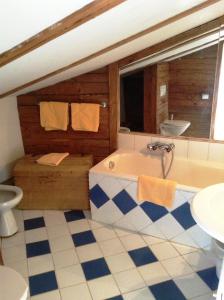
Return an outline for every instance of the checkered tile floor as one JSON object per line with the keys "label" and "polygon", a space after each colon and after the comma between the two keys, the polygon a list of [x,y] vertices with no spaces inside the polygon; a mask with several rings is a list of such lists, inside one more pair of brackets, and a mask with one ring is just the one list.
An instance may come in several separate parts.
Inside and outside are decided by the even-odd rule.
{"label": "checkered tile floor", "polygon": [[203,300],[212,300],[212,291],[216,290],[218,282],[215,272],[214,261],[207,254],[200,250],[169,242],[156,238],[109,227],[91,220],[89,211],[72,211],[22,211],[16,210],[15,214],[19,227],[19,232],[12,237],[2,239],[1,244],[3,257],[5,264],[15,269],[25,277],[30,286],[30,300],[89,300],[112,299],[117,300],[121,299],[130,300],[182,300],[186,299]]}

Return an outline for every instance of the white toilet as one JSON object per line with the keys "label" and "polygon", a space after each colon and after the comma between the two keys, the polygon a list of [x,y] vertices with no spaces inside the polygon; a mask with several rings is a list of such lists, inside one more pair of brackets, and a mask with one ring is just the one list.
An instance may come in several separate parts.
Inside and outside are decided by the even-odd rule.
{"label": "white toilet", "polygon": [[0,266],[0,299],[3,300],[27,300],[28,298],[28,286],[24,278],[18,273],[14,270],[8,267],[4,266]]}
{"label": "white toilet", "polygon": [[18,229],[15,218],[13,214],[12,209],[14,207],[21,201],[23,194],[22,189],[19,189],[21,188],[15,186],[5,185],[0,184],[0,236],[5,237],[12,235],[18,231]]}

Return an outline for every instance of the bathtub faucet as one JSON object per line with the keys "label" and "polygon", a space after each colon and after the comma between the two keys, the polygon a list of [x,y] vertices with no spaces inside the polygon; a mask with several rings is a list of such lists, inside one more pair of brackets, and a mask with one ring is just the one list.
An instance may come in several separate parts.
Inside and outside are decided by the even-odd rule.
{"label": "bathtub faucet", "polygon": [[153,142],[155,143],[151,143],[147,144],[147,148],[150,152],[153,151],[158,150],[156,149],[167,151],[165,152],[169,152],[175,148],[175,145],[172,143],[168,144],[159,142]]}

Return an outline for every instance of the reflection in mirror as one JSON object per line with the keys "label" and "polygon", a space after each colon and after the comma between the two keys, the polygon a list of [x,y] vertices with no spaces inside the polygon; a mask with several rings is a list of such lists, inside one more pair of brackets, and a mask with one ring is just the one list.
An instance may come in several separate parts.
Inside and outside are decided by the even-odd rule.
{"label": "reflection in mirror", "polygon": [[156,133],[169,136],[176,136],[183,135],[189,137],[210,138],[210,128],[216,70],[219,36],[219,29],[212,32],[206,33],[201,36],[151,56],[127,66],[121,73],[121,82],[120,109],[121,113],[120,118],[122,127],[128,128],[133,131],[152,133]]}

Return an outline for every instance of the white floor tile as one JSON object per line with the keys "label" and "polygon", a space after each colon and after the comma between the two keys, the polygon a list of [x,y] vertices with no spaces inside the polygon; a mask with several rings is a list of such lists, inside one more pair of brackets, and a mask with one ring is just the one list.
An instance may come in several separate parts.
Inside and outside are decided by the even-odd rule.
{"label": "white floor tile", "polygon": [[209,293],[209,294],[197,297],[192,298],[189,300],[215,300],[214,296],[213,298],[213,293]]}
{"label": "white floor tile", "polygon": [[61,224],[47,227],[47,232],[50,239],[54,239],[54,238],[66,235],[69,235],[70,234],[69,229],[67,224],[65,223],[66,224]]}
{"label": "white floor tile", "polygon": [[85,219],[81,219],[83,220],[79,220],[71,222],[68,223],[69,230],[71,234],[77,233],[90,230],[90,227],[89,222]]}
{"label": "white floor tile", "polygon": [[16,209],[11,210],[13,211],[16,221],[18,227],[18,231],[20,232],[24,231],[24,221],[23,217],[22,210]]}
{"label": "white floor tile", "polygon": [[118,236],[118,237],[122,237],[133,233],[133,231],[130,231],[128,230],[115,227],[115,231]]}
{"label": "white floor tile", "polygon": [[139,267],[138,269],[141,275],[148,286],[151,285],[159,283],[170,279],[170,277],[160,262],[155,262]]}
{"label": "white floor tile", "polygon": [[202,251],[198,251],[196,252],[191,253],[184,255],[183,256],[183,257],[192,268],[196,271],[197,271],[209,268],[215,266],[216,262],[215,263],[215,258],[212,258],[207,255],[205,255]]}
{"label": "white floor tile", "polygon": [[49,292],[34,296],[29,299],[33,300],[61,300],[60,294],[59,290],[57,290]]}
{"label": "white floor tile", "polygon": [[80,262],[84,262],[100,258],[101,257],[103,257],[102,250],[101,252],[99,245],[97,243],[93,243],[91,244],[80,246],[76,248],[77,254],[79,258]]}
{"label": "white floor tile", "polygon": [[117,222],[116,221],[113,225],[118,228],[121,228],[128,231],[135,232],[136,232],[136,228],[134,226],[130,221],[128,217],[129,216],[123,215],[122,218],[120,218]]}
{"label": "white floor tile", "polygon": [[156,300],[154,296],[152,294],[148,287],[140,289],[137,290],[123,295],[123,299],[126,300]]}
{"label": "white floor tile", "polygon": [[46,226],[52,226],[62,224],[66,222],[65,215],[64,217],[64,212],[62,211],[46,210],[44,212],[44,218]]}
{"label": "white floor tile", "polygon": [[92,300],[92,298],[89,291],[88,287],[86,283],[85,283],[61,289],[60,291],[61,295],[61,299],[64,300],[73,300],[77,299],[88,300]]}
{"label": "white floor tile", "polygon": [[120,294],[119,290],[114,280],[110,274],[109,276],[105,276],[100,278],[88,281],[88,283],[93,300],[100,300],[110,298]]}
{"label": "white floor tile", "polygon": [[4,238],[2,238],[2,248],[6,248],[15,246],[25,244],[24,232],[17,232],[16,234],[10,237]]}
{"label": "white floor tile", "polygon": [[89,210],[83,210],[83,212],[85,216],[85,218],[89,220],[90,218],[91,220],[91,211]]}
{"label": "white floor tile", "polygon": [[131,234],[126,236],[120,237],[121,241],[122,242],[124,246],[127,251],[139,248],[146,246],[146,244],[141,236],[137,234]]}
{"label": "white floor tile", "polygon": [[186,262],[180,255],[179,257],[177,257],[166,260],[161,261],[161,263],[171,277],[176,277],[193,273],[194,271]]}
{"label": "white floor tile", "polygon": [[20,245],[16,246],[7,248],[3,248],[2,251],[2,255],[4,263],[7,264],[8,262],[12,262],[24,260],[26,259],[26,250],[25,245]]}
{"label": "white floor tile", "polygon": [[132,269],[130,270],[129,270],[114,274],[115,279],[122,293],[126,293],[137,289],[143,288],[145,285],[145,284],[142,278],[138,272],[137,269]]}
{"label": "white floor tile", "polygon": [[55,269],[63,268],[69,266],[76,264],[79,262],[78,259],[78,257],[76,253],[75,249],[68,249],[63,251],[52,253],[54,263],[55,267]]}
{"label": "white floor tile", "polygon": [[127,216],[129,221],[135,227],[136,231],[138,231],[152,223],[152,222],[147,215],[143,212],[142,208],[139,207],[141,206],[136,206],[135,208],[130,211],[130,212],[126,214],[126,218]]}
{"label": "white floor tile", "polygon": [[172,242],[172,244],[171,242],[172,246],[174,246],[177,251],[182,255],[190,253],[197,251],[198,251],[198,248],[196,248],[184,245],[177,243]]}
{"label": "white floor tile", "polygon": [[50,244],[51,251],[54,252],[62,251],[68,249],[73,248],[74,246],[74,244],[70,235],[64,235],[66,236],[62,236],[52,239],[49,240]]}
{"label": "white floor tile", "polygon": [[163,234],[167,239],[170,239],[184,232],[184,230],[183,228],[176,220],[171,214],[168,214],[166,215],[155,222],[155,224],[157,227]]}
{"label": "white floor tile", "polygon": [[141,235],[143,239],[147,244],[148,245],[150,246],[156,244],[162,243],[166,240],[162,239],[152,236],[143,234]]}
{"label": "white floor tile", "polygon": [[109,256],[105,258],[110,270],[112,273],[116,273],[130,269],[134,268],[135,266],[132,260],[128,254],[129,253],[121,253],[116,255],[110,256]]}
{"label": "white floor tile", "polygon": [[65,268],[59,269],[55,271],[57,279],[58,284],[60,289],[66,287],[74,285],[85,282],[85,277],[82,269],[80,264],[76,264],[78,265],[73,265]]}
{"label": "white floor tile", "polygon": [[27,261],[26,259],[24,260],[13,262],[9,262],[6,264],[4,265],[6,265],[11,268],[12,268],[22,275],[24,277],[28,277],[28,272]]}
{"label": "white floor tile", "polygon": [[93,229],[93,232],[95,237],[98,242],[111,239],[116,237],[116,235],[113,229],[114,228],[108,227],[104,227],[97,229]]}
{"label": "white floor tile", "polygon": [[22,212],[24,220],[29,219],[41,217],[43,216],[43,211],[41,210],[23,210]]}
{"label": "white floor tile", "polygon": [[26,231],[25,232],[25,237],[26,243],[31,243],[44,240],[48,240],[48,236],[47,233],[46,228],[42,227],[44,228],[39,228]]}
{"label": "white floor tile", "polygon": [[190,299],[198,296],[205,295],[211,292],[207,285],[206,285],[196,273],[193,273],[193,274],[182,276],[174,279],[175,282],[184,295],[187,299]]}
{"label": "white floor tile", "polygon": [[104,226],[105,225],[101,223],[93,220],[91,219],[88,220],[88,221],[90,225],[91,230],[92,229],[96,229],[100,228]]}
{"label": "white floor tile", "polygon": [[104,255],[104,256],[108,256],[113,255],[120,253],[125,252],[125,250],[121,242],[118,238],[115,238],[113,239],[100,242],[99,241],[99,245]]}
{"label": "white floor tile", "polygon": [[51,254],[48,254],[44,255],[28,258],[28,268],[29,276],[30,276],[54,270],[54,266],[52,256]]}
{"label": "white floor tile", "polygon": [[176,257],[180,255],[179,254],[172,245],[168,242],[166,242],[162,243],[149,246],[155,255],[159,260],[164,260],[170,258]]}
{"label": "white floor tile", "polygon": [[153,223],[140,230],[140,233],[143,234],[144,234],[152,236],[163,239],[167,239],[164,235],[155,224],[156,223]]}

